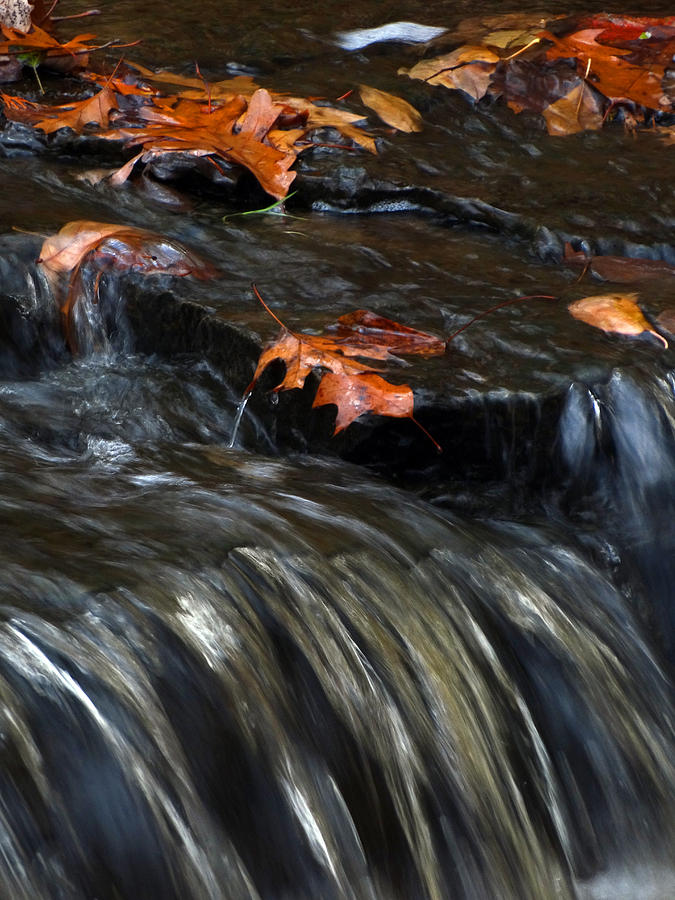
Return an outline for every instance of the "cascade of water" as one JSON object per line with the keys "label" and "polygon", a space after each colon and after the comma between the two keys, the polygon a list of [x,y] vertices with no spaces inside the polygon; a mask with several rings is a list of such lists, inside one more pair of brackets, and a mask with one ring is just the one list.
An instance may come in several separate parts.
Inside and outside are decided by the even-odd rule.
{"label": "cascade of water", "polygon": [[0,524],[11,540],[1,558],[0,689],[3,697],[0,794],[0,882],[15,897],[262,898],[552,898],[591,897],[594,874],[662,862],[672,837],[674,772],[668,685],[645,628],[623,595],[560,534],[514,525],[486,526],[449,518],[385,485],[367,481],[345,466],[265,460],[210,448],[134,454],[111,465],[67,455],[26,466],[28,448],[13,437],[2,449],[6,482]]}

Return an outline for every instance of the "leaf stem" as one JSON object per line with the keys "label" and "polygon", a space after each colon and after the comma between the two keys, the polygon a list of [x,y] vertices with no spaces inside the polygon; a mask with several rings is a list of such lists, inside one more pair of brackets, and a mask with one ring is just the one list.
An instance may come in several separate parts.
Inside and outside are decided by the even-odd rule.
{"label": "leaf stem", "polygon": [[254,281],[251,286],[254,293],[257,298],[272,318],[286,331],[288,331],[287,327],[284,324],[275,314],[266,303],[263,299],[256,286]]}
{"label": "leaf stem", "polygon": [[457,336],[478,320],[483,318],[489,314],[507,305],[533,299],[537,299],[558,300],[558,297],[550,295],[528,295],[509,299],[500,303],[477,315],[464,325],[452,334],[446,340],[446,350],[451,341]]}

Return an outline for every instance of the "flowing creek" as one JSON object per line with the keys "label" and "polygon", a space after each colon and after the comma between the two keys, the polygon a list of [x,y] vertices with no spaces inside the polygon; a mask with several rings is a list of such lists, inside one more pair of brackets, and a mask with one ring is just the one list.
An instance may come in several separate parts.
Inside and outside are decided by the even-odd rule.
{"label": "flowing creek", "polygon": [[[672,688],[675,560],[675,354],[654,341],[608,336],[572,319],[566,302],[604,288],[560,264],[562,242],[570,237],[597,251],[675,261],[673,151],[654,134],[626,135],[616,125],[597,133],[552,140],[534,121],[495,106],[473,108],[456,95],[396,76],[420,51],[399,41],[342,51],[334,33],[404,20],[451,27],[476,11],[476,3],[404,2],[249,4],[218,2],[156,6],[121,0],[99,4],[104,15],[79,29],[144,44],[127,52],[142,63],[192,74],[194,61],[213,79],[246,72],[271,88],[333,99],[361,82],[403,95],[425,115],[422,134],[384,134],[378,157],[326,148],[302,159],[287,215],[221,217],[266,204],[254,191],[222,200],[213,184],[196,189],[148,178],[118,189],[82,177],[107,161],[95,144],[46,151],[17,130],[0,142],[0,896],[9,900],[444,900],[665,900],[675,895],[675,787]],[[330,408],[311,413],[308,400],[253,394],[231,445],[240,400],[259,347],[277,328],[251,294],[252,280],[290,328],[316,331],[345,312],[364,307],[438,335],[449,335],[486,308],[523,293],[563,297],[508,306],[461,333],[444,358],[416,361],[399,373],[415,390],[419,419],[444,447],[440,457],[409,421],[359,421],[333,440]],[[129,223],[176,238],[214,261],[224,273],[217,281],[109,275],[100,284],[116,336],[73,360],[64,345],[53,303],[34,269],[42,238],[13,231],[50,234],[74,218]],[[652,315],[675,305],[675,278],[639,284],[640,300]],[[665,4],[640,2],[634,13],[672,14]],[[35,97],[29,80],[9,89]],[[505,11],[491,0],[479,12]]]}

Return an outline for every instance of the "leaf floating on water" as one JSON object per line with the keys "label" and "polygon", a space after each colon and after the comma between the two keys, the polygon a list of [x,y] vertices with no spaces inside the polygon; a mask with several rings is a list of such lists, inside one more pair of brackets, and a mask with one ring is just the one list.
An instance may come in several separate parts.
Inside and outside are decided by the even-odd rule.
{"label": "leaf floating on water", "polygon": [[487,47],[467,45],[442,56],[427,60],[422,60],[410,69],[400,68],[398,74],[407,74],[410,78],[422,80],[434,85],[440,85],[453,89],[462,90],[476,100],[480,100],[487,92],[492,75],[500,57]]}
{"label": "leaf floating on water", "polygon": [[402,98],[366,85],[359,85],[359,91],[361,99],[364,105],[375,111],[382,121],[401,132],[420,132],[422,128],[422,118],[420,114],[412,105]]}
{"label": "leaf floating on water", "polygon": [[664,337],[657,332],[649,323],[644,316],[637,303],[637,293],[628,294],[609,294],[583,298],[570,304],[568,308],[571,314],[576,318],[603,331],[631,335],[639,335],[645,332],[652,334],[667,348],[668,344]]}
{"label": "leaf floating on water", "polygon": [[623,17],[606,14],[569,17],[536,17],[520,14],[497,17],[474,17],[459,23],[450,36],[454,43],[463,40],[467,43],[442,56],[422,60],[410,69],[399,69],[399,74],[466,92],[476,101],[488,94],[502,98],[517,113],[527,110],[544,115],[550,134],[565,135],[599,128],[618,109],[625,128],[634,128],[640,123],[653,124],[653,113],[668,113],[674,108],[670,79],[675,38],[675,15],[659,19],[643,17]]}

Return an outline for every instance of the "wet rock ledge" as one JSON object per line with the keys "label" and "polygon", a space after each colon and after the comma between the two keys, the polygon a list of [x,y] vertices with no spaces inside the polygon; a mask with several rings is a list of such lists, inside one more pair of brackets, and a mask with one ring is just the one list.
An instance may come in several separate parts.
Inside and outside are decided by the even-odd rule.
{"label": "wet rock ledge", "polygon": [[[415,394],[415,416],[443,447],[440,455],[413,421],[365,415],[334,437],[335,407],[311,408],[319,377],[308,378],[304,389],[270,395],[263,377],[248,405],[237,439],[238,445],[263,452],[330,454],[383,470],[394,477],[432,479],[454,478],[505,484],[546,480],[553,470],[552,461],[573,446],[575,452],[593,456],[594,438],[600,427],[598,409],[611,384],[672,385],[673,351],[648,338],[630,340],[608,335],[574,321],[560,304],[550,303],[537,309],[537,329],[528,343],[522,323],[517,327],[518,342],[509,343],[508,334],[484,329],[462,334],[444,357],[418,361],[406,368],[387,370],[386,377],[393,382],[410,384]],[[100,281],[97,303],[102,344],[117,355],[132,353],[173,360],[201,358],[221,374],[231,391],[221,399],[229,416],[251,378],[263,343],[259,335],[229,320],[226,309],[213,309],[196,296],[189,279],[106,274]],[[24,235],[11,235],[0,238],[0,379],[37,378],[42,372],[71,364],[72,357],[64,338],[57,306],[36,263],[41,241]],[[267,387],[273,385],[280,371],[270,372]]]}

